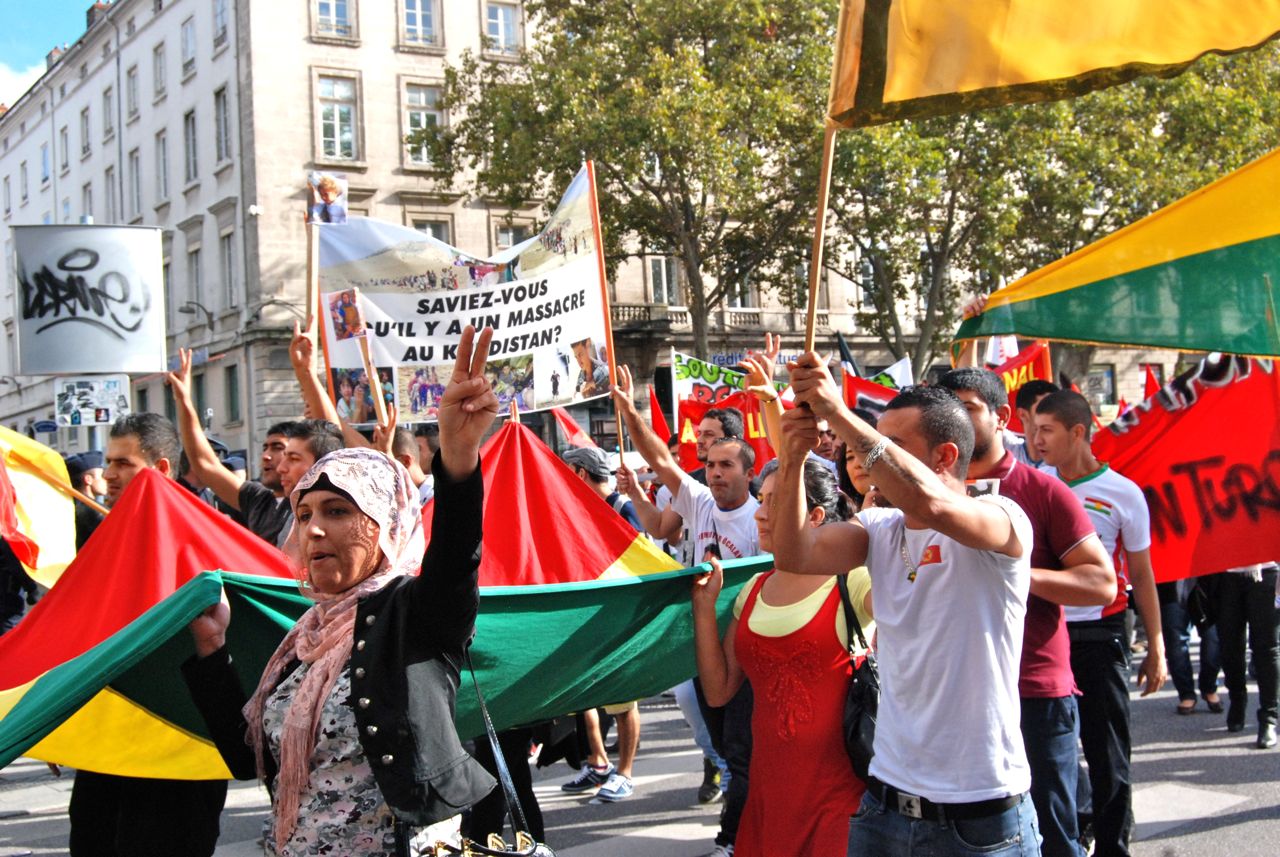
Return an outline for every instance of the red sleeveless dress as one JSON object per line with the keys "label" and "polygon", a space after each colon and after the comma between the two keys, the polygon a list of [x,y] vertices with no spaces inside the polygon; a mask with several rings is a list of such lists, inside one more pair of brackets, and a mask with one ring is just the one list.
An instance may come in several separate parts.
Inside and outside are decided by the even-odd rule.
{"label": "red sleeveless dress", "polygon": [[798,630],[782,637],[765,637],[750,631],[749,621],[769,571],[756,582],[738,620],[735,642],[737,657],[754,691],[749,793],[735,844],[735,857],[772,857],[783,854],[799,857],[843,857],[847,849],[849,820],[859,804],[866,785],[855,776],[843,745],[842,724],[844,701],[852,670],[849,658],[835,631],[841,594],[835,586],[812,620]]}

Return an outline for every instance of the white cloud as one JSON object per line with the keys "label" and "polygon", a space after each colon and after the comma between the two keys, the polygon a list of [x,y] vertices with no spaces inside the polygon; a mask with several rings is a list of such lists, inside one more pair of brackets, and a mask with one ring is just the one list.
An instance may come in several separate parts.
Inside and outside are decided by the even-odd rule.
{"label": "white cloud", "polygon": [[0,103],[12,106],[40,77],[46,69],[46,64],[43,60],[25,69],[14,69],[0,61]]}

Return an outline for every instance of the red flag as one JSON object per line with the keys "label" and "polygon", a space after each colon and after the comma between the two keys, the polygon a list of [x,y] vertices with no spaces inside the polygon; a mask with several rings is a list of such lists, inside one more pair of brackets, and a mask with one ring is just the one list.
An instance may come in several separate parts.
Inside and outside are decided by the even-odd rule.
{"label": "red flag", "polygon": [[25,565],[31,568],[38,567],[39,545],[21,531],[17,514],[16,501],[16,494],[2,460],[0,460],[0,535],[9,545],[16,557]]}
{"label": "red flag", "polygon": [[578,447],[595,447],[595,443],[591,437],[563,407],[553,407],[551,410],[562,433],[566,442],[570,445]]}
{"label": "red flag", "polygon": [[[993,370],[1004,382],[1011,406],[1020,388],[1028,381],[1035,379],[1053,381],[1050,350],[1046,341],[1041,340],[1036,342],[1013,358]],[[1014,408],[1008,427],[1012,431],[1022,433],[1024,429]]]}
{"label": "red flag", "polygon": [[1150,364],[1145,364],[1145,376],[1144,399],[1149,399],[1156,395],[1160,390],[1162,385],[1158,381]]}
{"label": "red flag", "polygon": [[734,407],[741,411],[744,417],[745,440],[750,444],[756,453],[755,472],[759,472],[767,462],[776,456],[767,439],[759,402],[754,395],[744,392],[737,392],[714,403],[680,399],[677,416],[680,434],[680,465],[687,471],[693,471],[702,466],[696,455],[696,427],[707,411],[716,408]]}
{"label": "red flag", "polygon": [[[509,586],[563,583],[671,570],[679,566],[630,525],[567,467],[532,431],[515,422],[509,422],[486,442],[480,451],[482,477],[485,488],[483,520],[484,544],[479,572],[480,586]],[[430,540],[434,498],[424,508],[424,527]]]}
{"label": "red flag", "polygon": [[846,406],[852,409],[858,408],[869,411],[879,417],[883,412],[888,402],[898,394],[896,390],[856,376],[846,370],[843,375],[843,394]]}
{"label": "red flag", "polygon": [[1118,402],[1118,415],[1123,414],[1128,411],[1130,407],[1123,397],[1121,397]]}
{"label": "red flag", "polygon": [[671,435],[671,431],[667,423],[665,414],[660,405],[653,386],[648,384],[648,389],[651,413],[651,424],[654,432],[665,442]]}
{"label": "red flag", "polygon": [[1152,558],[1157,581],[1167,581],[1280,558],[1280,375],[1274,362],[1222,355],[1211,362],[1208,358],[1164,387],[1156,397],[1135,406],[1098,434],[1093,443],[1094,455],[1142,487],[1147,502],[1152,526]]}

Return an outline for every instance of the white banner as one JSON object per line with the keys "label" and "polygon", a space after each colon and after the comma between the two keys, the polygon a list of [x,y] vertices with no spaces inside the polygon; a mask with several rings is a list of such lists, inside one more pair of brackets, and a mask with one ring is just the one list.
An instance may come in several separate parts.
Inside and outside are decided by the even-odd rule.
{"label": "white banner", "polygon": [[109,372],[156,372],[165,370],[165,320],[160,228],[148,227],[78,225],[39,225],[12,227],[17,279],[16,306],[18,361],[16,375]]}
{"label": "white banner", "polygon": [[[319,226],[321,322],[338,412],[350,422],[366,423],[374,420],[374,394],[397,407],[399,422],[433,421],[453,362],[461,330],[467,324],[495,329],[487,369],[503,409],[514,400],[521,411],[549,408],[604,395],[608,392],[605,311],[591,219],[589,187],[585,170],[576,177],[546,227],[540,234],[491,258],[475,257],[408,227],[362,218],[351,217],[346,224]],[[363,367],[360,343],[367,336],[377,378],[371,386]]]}
{"label": "white banner", "polygon": [[119,417],[130,413],[130,386],[128,375],[117,375],[58,378],[55,384],[56,395],[55,412],[57,424],[62,427],[109,425]]}

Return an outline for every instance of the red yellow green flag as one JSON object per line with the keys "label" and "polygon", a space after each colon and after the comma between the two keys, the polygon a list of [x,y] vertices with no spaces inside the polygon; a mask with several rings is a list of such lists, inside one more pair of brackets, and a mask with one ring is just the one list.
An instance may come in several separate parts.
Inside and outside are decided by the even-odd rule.
{"label": "red yellow green flag", "polygon": [[846,128],[975,110],[1004,104],[1042,102],[1072,97],[1148,75],[1172,76],[1208,52],[1225,53],[1253,49],[1280,34],[1280,0],[940,0],[843,0],[828,111],[831,120]]}
{"label": "red yellow green flag", "polygon": [[75,555],[74,503],[66,492],[53,485],[70,485],[64,461],[56,451],[8,428],[0,427],[0,457],[13,489],[17,531],[39,547],[35,565],[28,564],[28,572],[34,580],[46,587],[53,587]]}

